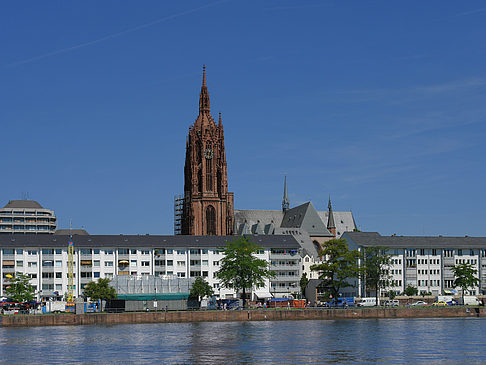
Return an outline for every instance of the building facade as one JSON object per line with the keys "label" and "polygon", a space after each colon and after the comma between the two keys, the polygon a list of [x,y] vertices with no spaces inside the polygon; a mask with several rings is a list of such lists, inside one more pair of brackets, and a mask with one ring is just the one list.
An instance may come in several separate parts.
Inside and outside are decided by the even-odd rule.
{"label": "building facade", "polygon": [[[466,295],[486,295],[486,237],[440,237],[400,236],[384,237],[375,232],[348,232],[343,235],[351,249],[357,249],[361,251],[369,247],[387,247],[392,257],[389,271],[392,278],[392,285],[382,291],[382,295],[391,290],[402,293],[409,284],[414,287],[422,294],[430,293],[432,295],[451,294],[458,293],[461,289],[454,286],[455,277],[452,271],[453,266],[462,263],[471,264],[477,272],[477,276],[480,280],[480,285],[469,289]],[[370,293],[364,282],[359,281],[358,296],[366,296]]]}
{"label": "building facade", "polygon": [[10,200],[4,207],[0,209],[0,234],[52,234],[56,231],[57,225],[57,220],[53,210],[45,209],[37,202],[32,200]]}
{"label": "building facade", "polygon": [[[187,278],[203,277],[214,289],[215,294],[223,299],[238,296],[233,290],[221,288],[216,275],[223,257],[220,248],[236,237],[212,236],[159,236],[143,235],[135,236],[113,235],[73,235],[74,248],[74,296],[81,295],[85,285],[100,278],[112,278],[116,275],[144,276],[148,275]],[[0,286],[2,295],[16,273],[22,273],[30,276],[39,298],[47,298],[58,295],[62,296],[67,292],[68,280],[68,259],[67,246],[70,239],[68,235],[22,235],[12,236],[2,235],[0,239]],[[299,283],[301,272],[300,245],[292,236],[286,235],[260,236],[253,235],[247,237],[254,243],[263,248],[256,256],[267,261],[276,273],[275,277],[266,281],[265,287],[252,290],[252,298],[285,297],[299,292]]]}
{"label": "building facade", "polygon": [[227,166],[224,142],[224,135],[221,113],[217,125],[210,113],[210,102],[208,90],[206,84],[205,70],[203,67],[203,78],[199,101],[199,114],[194,124],[190,127],[186,145],[186,155],[184,171],[184,196],[181,226],[182,235],[213,235],[224,236],[233,234],[233,193],[228,192]]}

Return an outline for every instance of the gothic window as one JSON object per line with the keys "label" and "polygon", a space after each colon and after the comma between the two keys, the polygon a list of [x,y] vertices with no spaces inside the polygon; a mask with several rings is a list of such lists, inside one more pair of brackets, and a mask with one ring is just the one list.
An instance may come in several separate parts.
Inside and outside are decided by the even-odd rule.
{"label": "gothic window", "polygon": [[216,235],[216,217],[215,210],[213,206],[209,205],[206,210],[206,225],[207,235]]}
{"label": "gothic window", "polygon": [[202,183],[202,173],[201,168],[198,172],[198,189],[201,194],[203,190]]}
{"label": "gothic window", "polygon": [[[206,190],[209,191],[213,191],[213,171],[212,167],[213,163],[211,145],[211,143],[208,143],[206,147],[206,151],[208,151],[206,158]],[[208,152],[211,151],[210,153]]]}
{"label": "gothic window", "polygon": [[222,182],[221,175],[221,171],[222,170],[218,169],[217,174],[217,191],[219,196],[221,197],[222,193],[222,186],[221,188]]}

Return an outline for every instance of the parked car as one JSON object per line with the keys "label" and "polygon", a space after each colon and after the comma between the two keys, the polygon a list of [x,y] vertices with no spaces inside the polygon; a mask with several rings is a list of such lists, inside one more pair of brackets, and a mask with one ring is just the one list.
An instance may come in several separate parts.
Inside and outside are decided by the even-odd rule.
{"label": "parked car", "polygon": [[422,301],[418,301],[413,303],[409,306],[415,307],[418,306],[426,306],[427,304],[426,302]]}
{"label": "parked car", "polygon": [[442,301],[439,301],[432,304],[434,306],[448,306],[450,305],[446,302]]}
{"label": "parked car", "polygon": [[383,306],[388,307],[395,307],[399,306],[399,300],[393,299],[395,300],[386,300],[383,302]]}

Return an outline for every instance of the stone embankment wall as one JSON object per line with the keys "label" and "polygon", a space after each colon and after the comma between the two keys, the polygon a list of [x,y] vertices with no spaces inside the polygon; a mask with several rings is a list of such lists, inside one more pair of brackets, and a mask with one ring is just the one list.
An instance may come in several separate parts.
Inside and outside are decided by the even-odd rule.
{"label": "stone embankment wall", "polygon": [[225,311],[198,311],[154,312],[108,313],[97,313],[76,315],[72,314],[24,315],[8,315],[1,318],[1,326],[7,327],[26,326],[88,325],[99,324],[103,325],[137,323],[166,323],[189,322],[260,321],[289,320],[319,320],[342,319],[385,318],[434,318],[457,317],[486,317],[486,308],[446,307],[442,308],[423,307],[419,308],[379,308],[333,309],[306,309],[278,310],[272,309]]}

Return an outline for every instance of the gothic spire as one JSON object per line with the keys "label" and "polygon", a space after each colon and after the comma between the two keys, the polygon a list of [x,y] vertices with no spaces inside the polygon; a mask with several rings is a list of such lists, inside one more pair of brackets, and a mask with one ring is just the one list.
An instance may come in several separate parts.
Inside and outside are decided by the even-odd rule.
{"label": "gothic spire", "polygon": [[222,125],[222,121],[221,112],[219,112],[219,116],[218,125],[221,126]]}
{"label": "gothic spire", "polygon": [[328,208],[329,212],[327,225],[327,229],[332,233],[335,235],[336,227],[335,225],[333,213],[331,201],[330,197],[329,196]]}
{"label": "gothic spire", "polygon": [[282,211],[285,212],[289,209],[289,202],[287,188],[286,176],[285,175],[284,182],[284,191],[282,205]]}
{"label": "gothic spire", "polygon": [[203,78],[200,96],[199,105],[199,111],[200,113],[205,112],[209,113],[210,111],[210,104],[209,95],[206,84],[205,65],[203,65]]}

